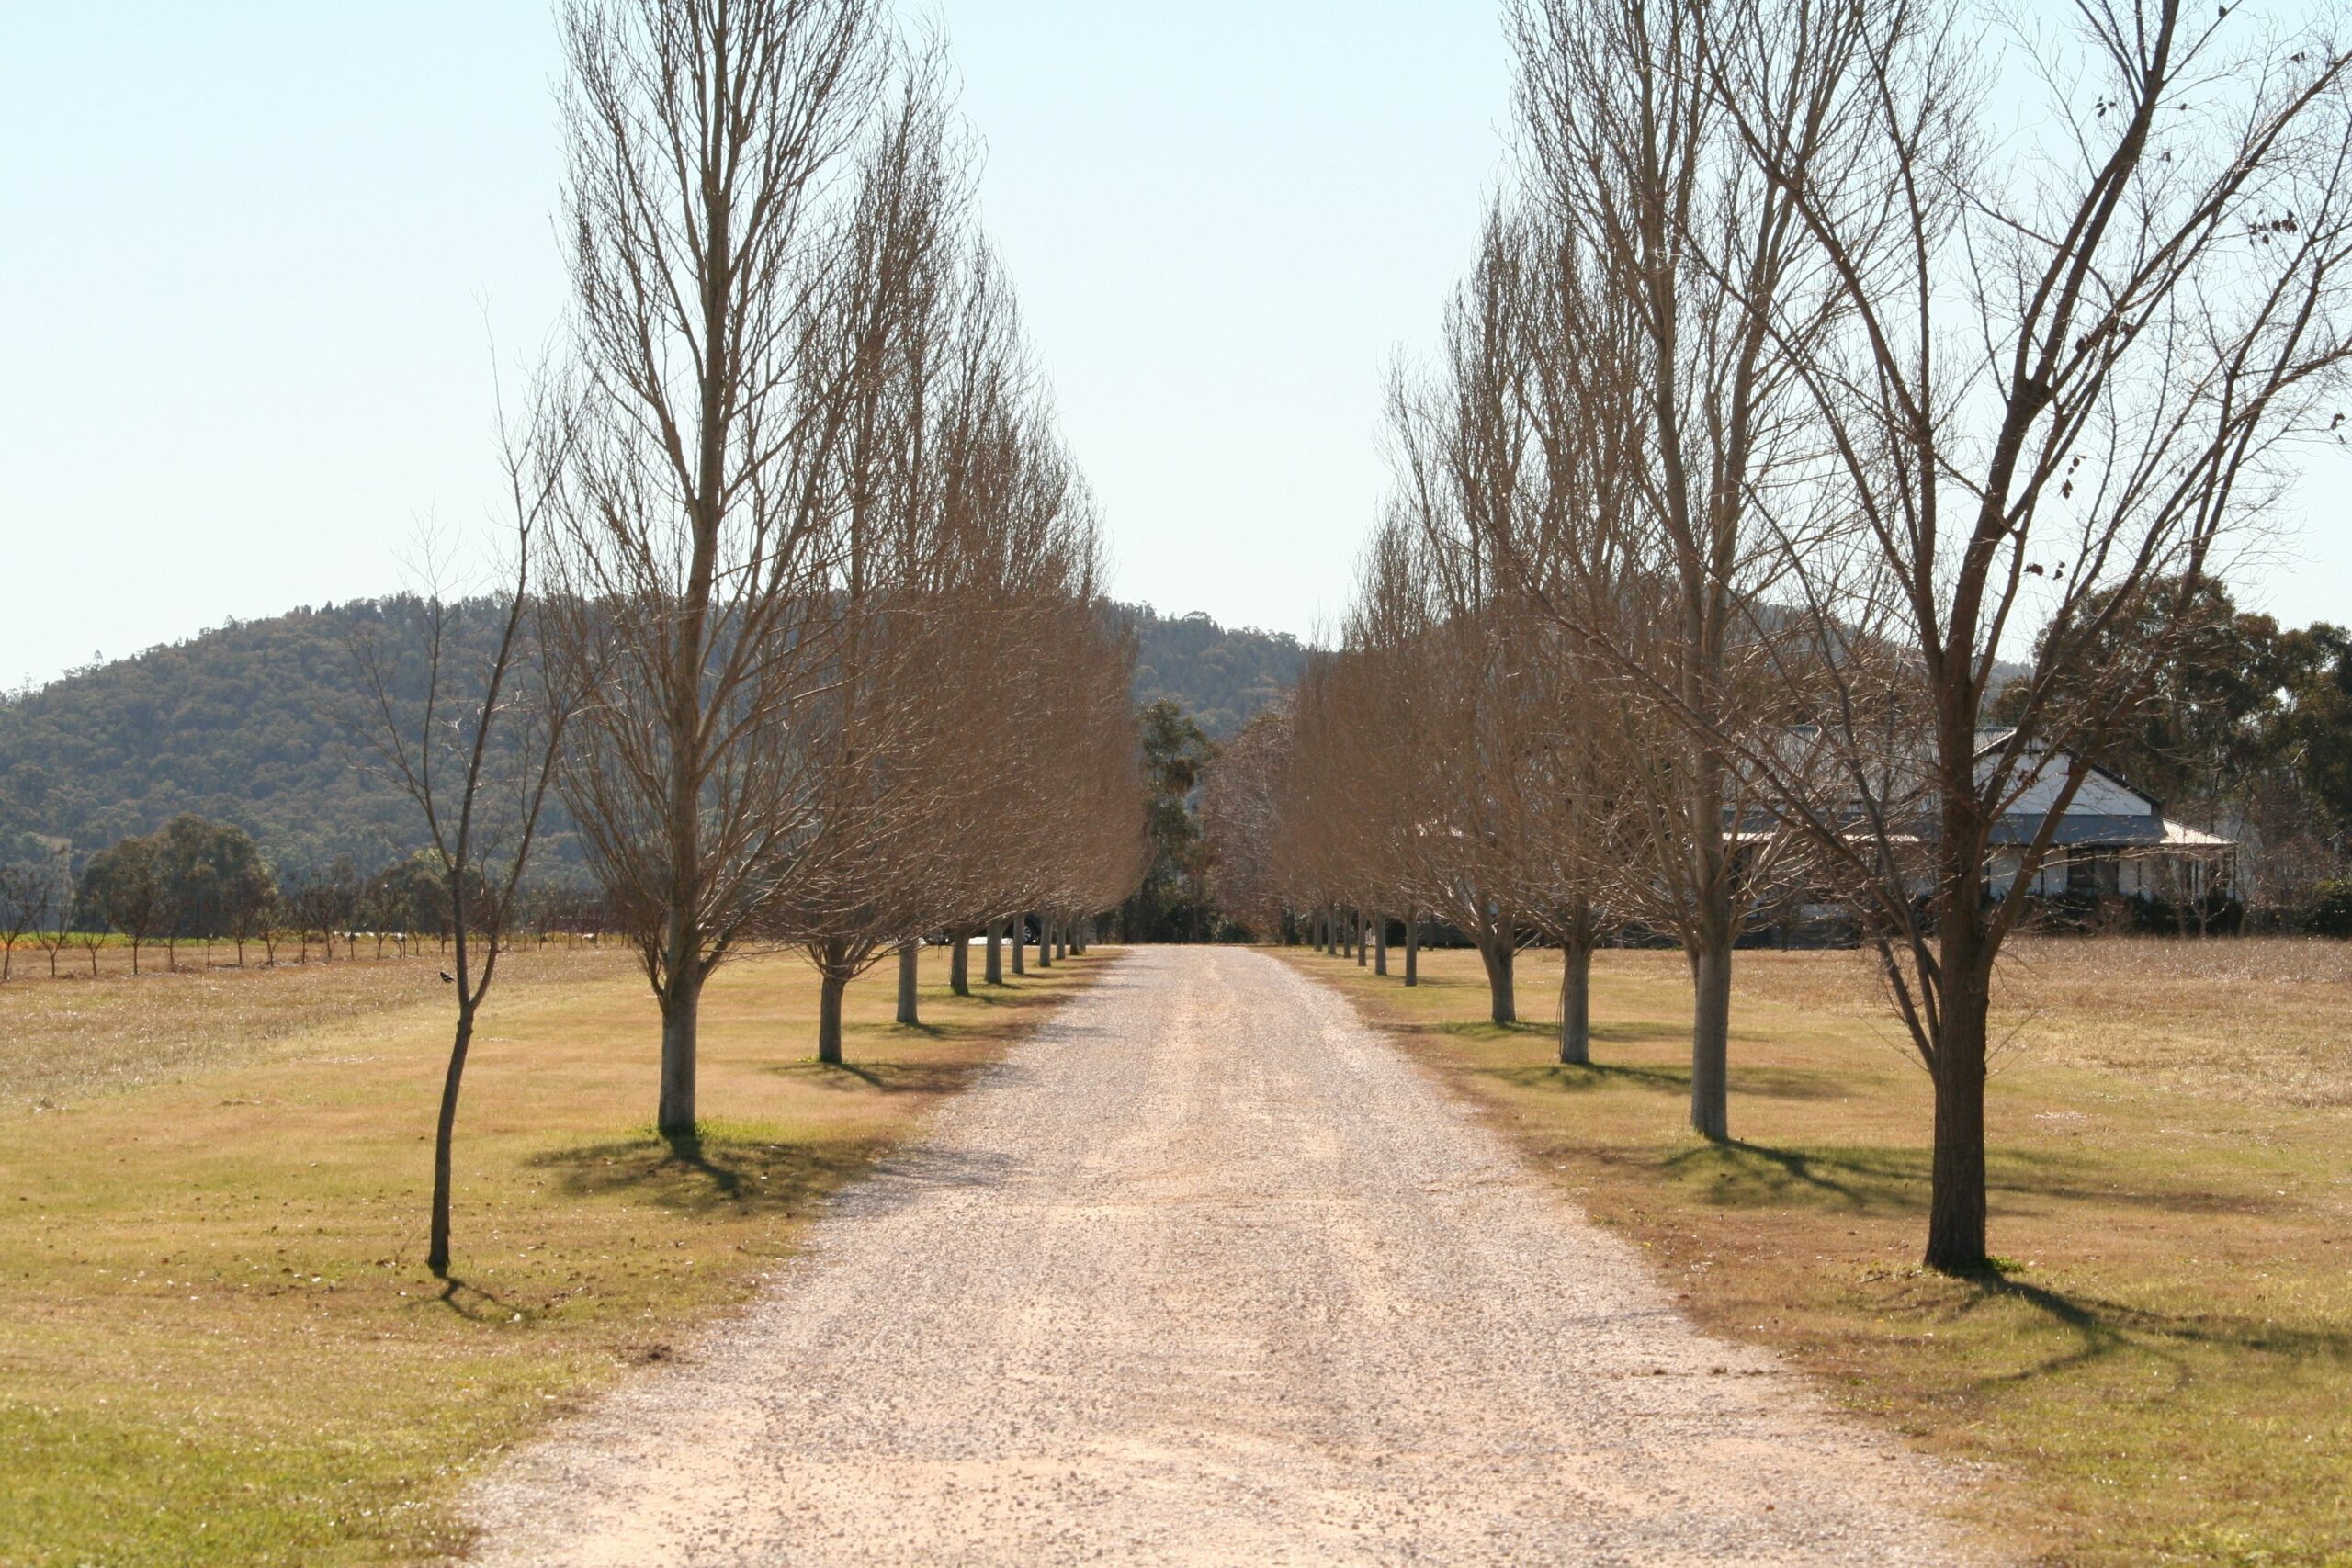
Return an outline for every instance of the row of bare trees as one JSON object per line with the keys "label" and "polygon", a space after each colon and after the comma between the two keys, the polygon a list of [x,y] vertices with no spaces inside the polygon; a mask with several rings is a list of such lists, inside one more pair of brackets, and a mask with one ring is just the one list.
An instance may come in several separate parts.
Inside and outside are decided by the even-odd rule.
{"label": "row of bare trees", "polygon": [[[2181,611],[2282,487],[2296,445],[2336,431],[2352,336],[2352,56],[2324,18],[2303,27],[2154,0],[2006,17],[1945,0],[1517,0],[1521,176],[1496,207],[1433,366],[1398,375],[1393,417],[1398,483],[1340,649],[1239,753],[1261,761],[1213,796],[1265,836],[1226,868],[1261,902],[1442,916],[1486,958],[1498,1020],[1511,1017],[1510,953],[1535,933],[1568,950],[1564,1055],[1582,1054],[1580,957],[1611,926],[1635,923],[1680,942],[1693,977],[1691,1123],[1724,1138],[1733,946],[1759,911],[1795,893],[1837,899],[1858,922],[1936,1090],[1928,1263],[1959,1271],[1984,1265],[1984,1089],[1995,963],[2092,752],[2145,701]],[[2032,660],[1989,728],[1997,660]],[[2005,845],[2002,821],[2030,796],[2040,832]],[[2117,624],[2157,628],[2119,647]]]}
{"label": "row of bare trees", "polygon": [[[1100,551],[1092,506],[1058,440],[1006,278],[978,231],[969,146],[954,119],[938,49],[905,41],[879,0],[575,0],[560,13],[567,62],[564,225],[574,291],[570,333],[504,439],[516,566],[496,653],[484,671],[451,669],[438,594],[422,701],[367,652],[383,755],[421,807],[454,898],[468,886],[487,931],[502,930],[544,801],[562,798],[616,931],[635,946],[662,1012],[658,1131],[674,1140],[695,1135],[699,1002],[711,974],[747,950],[802,949],[822,976],[820,1057],[841,1060],[842,995],[851,979],[893,953],[902,957],[901,1019],[914,1021],[913,950],[933,933],[954,937],[960,989],[967,935],[986,931],[993,980],[1002,932],[1074,929],[1123,897],[1141,870],[1141,792],[1126,694],[1133,651],[1097,611]],[[485,942],[457,955],[459,1026],[445,1089],[431,1262],[447,1263],[447,1147],[469,1035],[498,950]],[[486,745],[493,724],[523,735],[523,744]]]}
{"label": "row of bare trees", "polygon": [[1059,446],[1005,277],[977,232],[969,153],[952,119],[939,52],[904,44],[875,0],[681,6],[616,0],[567,11],[568,212],[576,296],[577,385],[553,485],[551,666],[583,702],[560,777],[596,874],[641,953],[664,1018],[660,1129],[692,1133],[698,998],[710,972],[748,943],[798,942],[825,978],[820,1055],[838,1060],[840,995],[850,978],[928,930],[986,924],[1033,905],[1090,910],[1116,900],[1136,871],[1136,785],[1124,697],[1128,654],[1094,615],[1100,554],[1091,504]]}

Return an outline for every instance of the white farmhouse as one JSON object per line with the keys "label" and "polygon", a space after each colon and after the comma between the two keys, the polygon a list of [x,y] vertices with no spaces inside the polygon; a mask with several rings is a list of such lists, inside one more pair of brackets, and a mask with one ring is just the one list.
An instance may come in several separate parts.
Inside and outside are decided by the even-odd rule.
{"label": "white farmhouse", "polygon": [[[2105,769],[2090,762],[2081,786],[2068,804],[2052,837],[2052,850],[2028,892],[2047,895],[2069,894],[2196,899],[2230,887],[2235,841],[2166,819],[2159,801]],[[2043,755],[1992,832],[1996,848],[1987,869],[1988,891],[2004,897],[2017,881],[2024,847],[2037,836],[2075,760],[2070,753],[2059,750]],[[2007,739],[2008,731],[1995,731],[1983,737],[1979,756],[1987,756]]]}

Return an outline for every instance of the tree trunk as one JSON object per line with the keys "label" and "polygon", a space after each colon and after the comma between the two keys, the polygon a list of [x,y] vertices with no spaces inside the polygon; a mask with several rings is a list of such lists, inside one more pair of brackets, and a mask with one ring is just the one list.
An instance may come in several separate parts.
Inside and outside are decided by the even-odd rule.
{"label": "tree trunk", "polygon": [[1507,930],[1480,938],[1479,950],[1490,989],[1490,1018],[1496,1025],[1507,1025],[1516,1021],[1514,966],[1516,943]]}
{"label": "tree trunk", "polygon": [[832,954],[842,944],[829,943],[828,962],[821,966],[820,1004],[818,1059],[820,1064],[837,1066],[842,1065],[842,1005],[847,981]]}
{"label": "tree trunk", "polygon": [[1012,973],[1017,976],[1025,975],[1026,971],[1024,953],[1027,941],[1027,916],[1023,914],[1012,917],[1008,931]]}
{"label": "tree trunk", "polygon": [[1406,949],[1403,984],[1409,987],[1418,986],[1419,926],[1417,913],[1408,911],[1405,920]]}
{"label": "tree trunk", "polygon": [[970,993],[968,959],[972,931],[967,928],[958,928],[948,934],[952,944],[950,957],[950,981],[952,993],[959,997],[968,997]]}
{"label": "tree trunk", "polygon": [[1052,916],[1046,913],[1040,913],[1038,917],[1036,942],[1036,963],[1040,969],[1051,968],[1052,961]]}
{"label": "tree trunk", "polygon": [[1001,986],[1003,982],[1002,941],[1003,922],[992,920],[987,924],[984,960],[984,982],[989,986]]}
{"label": "tree trunk", "polygon": [[1932,1080],[1934,1090],[1934,1128],[1928,1232],[1925,1265],[1949,1274],[1981,1272],[1987,1265],[1987,1235],[1984,1097],[1989,988],[1978,976],[1951,976]]}
{"label": "tree trunk", "polygon": [[1563,943],[1563,973],[1561,981],[1559,1060],[1565,1065],[1588,1065],[1590,1059],[1589,1023],[1589,986],[1593,946],[1589,940],[1572,939]]}
{"label": "tree trunk", "polygon": [[661,997],[662,1021],[661,1074],[657,1129],[662,1136],[674,1138],[693,1137],[696,1129],[696,1049],[700,980],[692,963],[673,974],[671,983]]}
{"label": "tree trunk", "polygon": [[1351,920],[1354,942],[1354,962],[1359,968],[1365,967],[1368,957],[1368,935],[1369,922],[1359,910],[1352,915]]}
{"label": "tree trunk", "polygon": [[919,1001],[919,941],[910,941],[901,944],[899,953],[896,1021],[899,1025],[915,1026],[920,1024]]}
{"label": "tree trunk", "polygon": [[1376,976],[1385,976],[1388,973],[1387,916],[1384,912],[1375,914],[1374,918],[1374,971]]}
{"label": "tree trunk", "polygon": [[1069,922],[1067,917],[1057,917],[1054,921],[1054,931],[1055,942],[1054,955],[1057,960],[1068,958],[1069,950]]}
{"label": "tree trunk", "polygon": [[1727,1113],[1727,1035],[1731,997],[1733,950],[1727,933],[1691,949],[1690,958],[1694,987],[1690,1125],[1704,1136],[1720,1141],[1729,1138]]}
{"label": "tree trunk", "polygon": [[473,1007],[461,1003],[445,1079],[436,1127],[432,1207],[429,1224],[427,1268],[437,1278],[447,1278],[450,1255],[451,1168],[454,1128],[461,1083],[473,1028]]}

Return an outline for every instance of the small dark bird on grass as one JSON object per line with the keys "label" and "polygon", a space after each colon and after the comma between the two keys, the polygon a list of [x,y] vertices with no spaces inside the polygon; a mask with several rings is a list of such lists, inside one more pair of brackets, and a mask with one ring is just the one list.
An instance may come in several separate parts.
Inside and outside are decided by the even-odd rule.
{"label": "small dark bird on grass", "polygon": [[455,977],[445,970],[439,972],[439,977],[445,983],[455,983]]}

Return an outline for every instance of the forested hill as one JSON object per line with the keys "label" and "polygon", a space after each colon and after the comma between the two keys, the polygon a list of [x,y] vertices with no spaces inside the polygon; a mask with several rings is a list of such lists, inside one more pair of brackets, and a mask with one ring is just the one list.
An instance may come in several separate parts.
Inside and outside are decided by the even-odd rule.
{"label": "forested hill", "polygon": [[[0,702],[0,860],[22,854],[27,833],[69,840],[77,858],[130,833],[151,832],[182,811],[245,828],[281,868],[317,866],[343,854],[368,867],[410,847],[412,821],[406,799],[365,766],[354,637],[381,628],[387,648],[417,640],[386,623],[414,601],[356,601],[227,626],[130,658],[76,671],[40,690]],[[487,615],[459,619],[488,633]]]}
{"label": "forested hill", "polygon": [[1294,636],[1244,627],[1227,628],[1198,611],[1181,616],[1161,615],[1148,604],[1118,604],[1113,608],[1134,629],[1138,648],[1134,690],[1138,706],[1164,697],[1175,700],[1214,739],[1227,739],[1259,710],[1296,682],[1309,650]]}
{"label": "forested hill", "polygon": [[[355,601],[228,626],[130,658],[78,671],[32,693],[0,700],[0,862],[28,852],[28,835],[69,840],[77,858],[130,833],[150,833],[183,811],[245,828],[280,868],[316,867],[345,854],[367,867],[409,848],[413,828],[409,804],[365,766],[353,638],[380,628],[386,646],[413,646],[415,636],[386,623],[415,609],[413,600]],[[1110,612],[1134,629],[1139,649],[1135,690],[1137,704],[1172,696],[1216,736],[1228,734],[1295,677],[1306,652],[1294,637],[1225,628],[1204,616],[1161,617],[1146,606],[1114,605]],[[559,827],[549,866],[560,866],[571,846]],[[490,616],[471,618],[486,634]]]}

